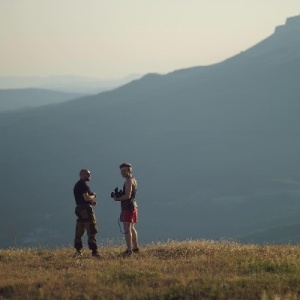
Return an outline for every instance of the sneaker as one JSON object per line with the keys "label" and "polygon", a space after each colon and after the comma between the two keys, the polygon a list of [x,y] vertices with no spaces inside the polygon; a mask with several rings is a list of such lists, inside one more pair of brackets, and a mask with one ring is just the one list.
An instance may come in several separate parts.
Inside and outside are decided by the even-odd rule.
{"label": "sneaker", "polygon": [[139,248],[136,248],[131,251],[134,253],[139,253]]}
{"label": "sneaker", "polygon": [[81,257],[82,256],[82,252],[80,250],[76,250],[76,253],[75,251],[74,257]]}
{"label": "sneaker", "polygon": [[92,256],[96,258],[100,258],[100,255],[98,251],[93,251],[92,254]]}

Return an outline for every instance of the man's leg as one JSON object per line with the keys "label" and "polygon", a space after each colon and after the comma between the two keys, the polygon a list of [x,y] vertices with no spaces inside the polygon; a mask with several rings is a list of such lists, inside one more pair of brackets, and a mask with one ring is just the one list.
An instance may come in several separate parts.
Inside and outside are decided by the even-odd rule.
{"label": "man's leg", "polygon": [[93,207],[87,207],[87,212],[88,216],[86,221],[85,224],[85,228],[87,232],[88,237],[88,241],[89,249],[92,250],[92,254],[96,256],[98,253],[97,251],[98,247],[96,241],[96,235],[98,231],[95,214],[92,208]]}
{"label": "man's leg", "polygon": [[82,250],[83,246],[82,241],[82,237],[85,231],[85,228],[84,223],[78,220],[77,220],[76,224],[75,235],[74,243],[74,247],[79,253]]}
{"label": "man's leg", "polygon": [[127,246],[127,251],[131,251],[132,249],[132,235],[131,224],[133,223],[127,222],[123,222],[124,230],[125,234],[125,238]]}
{"label": "man's leg", "polygon": [[132,224],[131,222],[132,226],[131,224],[131,229],[132,239],[133,249],[138,249],[138,235],[133,222]]}
{"label": "man's leg", "polygon": [[75,233],[74,246],[77,251],[80,252],[83,247],[82,241],[82,237],[85,231],[84,219],[85,217],[85,210],[81,206],[77,206],[75,209],[75,213],[77,217],[76,228]]}
{"label": "man's leg", "polygon": [[88,222],[84,224],[87,231],[88,239],[88,244],[90,251],[91,249],[93,253],[96,253],[98,248],[96,241],[96,236],[97,232],[98,232],[96,223],[94,222]]}

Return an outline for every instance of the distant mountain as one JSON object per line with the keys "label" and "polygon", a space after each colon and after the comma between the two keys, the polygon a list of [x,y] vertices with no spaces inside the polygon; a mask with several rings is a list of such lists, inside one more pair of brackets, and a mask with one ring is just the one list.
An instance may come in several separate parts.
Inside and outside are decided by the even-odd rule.
{"label": "distant mountain", "polygon": [[14,89],[35,88],[51,90],[70,93],[91,94],[96,94],[104,91],[113,89],[141,77],[141,75],[135,74],[118,79],[103,79],[93,78],[78,76],[67,76],[33,77],[0,77],[0,89]]}
{"label": "distant mountain", "polygon": [[0,112],[9,110],[13,110],[23,108],[21,109],[40,106],[49,104],[53,104],[77,98],[84,95],[77,93],[66,93],[48,90],[35,89],[31,89],[27,89],[5,90],[0,90]]}
{"label": "distant mountain", "polygon": [[0,198],[2,202],[2,209],[0,245],[4,247],[12,245],[50,245],[72,244],[75,220],[72,188],[81,167],[89,167],[92,173],[91,188],[97,193],[98,205],[95,209],[100,227],[99,239],[103,242],[120,239],[118,224],[119,204],[109,199],[111,190],[122,183],[118,168],[119,162],[128,161],[133,162],[134,172],[139,182],[138,197],[140,216],[139,230],[141,242],[168,239],[204,238],[213,239],[229,238],[247,242],[299,242],[300,238],[294,233],[300,224],[300,175],[299,171],[300,151],[299,128],[300,96],[300,17],[288,18],[285,25],[277,28],[273,35],[246,51],[215,65],[179,70],[166,75],[149,74],[114,90],[58,104],[22,111],[2,114],[0,118],[1,139],[0,156]]}

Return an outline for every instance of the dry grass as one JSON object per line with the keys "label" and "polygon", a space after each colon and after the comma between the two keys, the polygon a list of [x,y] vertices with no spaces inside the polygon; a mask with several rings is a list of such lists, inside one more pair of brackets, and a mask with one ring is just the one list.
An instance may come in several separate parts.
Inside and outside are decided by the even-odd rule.
{"label": "dry grass", "polygon": [[288,245],[280,246],[270,245],[266,246],[250,245],[243,245],[231,242],[196,241],[172,242],[151,244],[143,247],[141,253],[128,258],[122,258],[117,255],[123,250],[119,247],[107,246],[100,249],[102,259],[91,258],[90,252],[86,249],[82,258],[73,258],[74,252],[72,248],[66,248],[54,250],[44,249],[18,249],[0,250],[0,299],[264,299],[300,299],[300,247]]}

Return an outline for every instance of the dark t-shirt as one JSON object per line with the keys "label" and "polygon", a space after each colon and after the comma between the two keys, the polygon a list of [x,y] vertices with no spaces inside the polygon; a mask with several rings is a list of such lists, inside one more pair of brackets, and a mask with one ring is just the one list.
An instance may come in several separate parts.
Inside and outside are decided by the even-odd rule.
{"label": "dark t-shirt", "polygon": [[85,181],[80,179],[75,185],[73,189],[73,192],[75,200],[77,205],[88,204],[88,202],[84,200],[83,194],[87,193],[90,194],[91,192],[90,188],[89,187]]}

